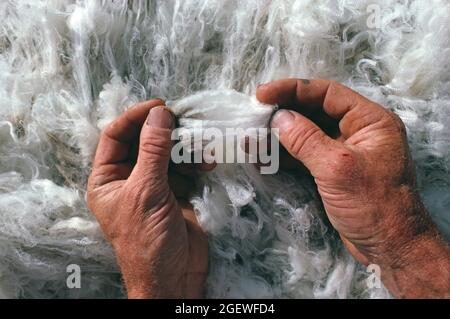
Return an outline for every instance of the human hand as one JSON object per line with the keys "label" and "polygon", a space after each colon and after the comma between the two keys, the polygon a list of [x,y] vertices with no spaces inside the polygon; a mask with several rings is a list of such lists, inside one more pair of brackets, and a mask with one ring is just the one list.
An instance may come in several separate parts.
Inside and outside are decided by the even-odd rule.
{"label": "human hand", "polygon": [[88,184],[87,197],[88,205],[97,218],[107,240],[112,244],[121,270],[129,298],[197,298],[202,296],[204,282],[207,272],[207,264],[208,246],[206,236],[199,226],[192,208],[183,201],[191,188],[188,177],[168,171],[172,144],[171,136],[174,120],[171,113],[163,107],[164,102],[160,100],[151,100],[130,108],[104,130],[100,139]]}
{"label": "human hand", "polygon": [[314,178],[330,222],[339,233],[345,245],[353,256],[363,264],[378,264],[381,268],[383,281],[393,294],[399,297],[450,296],[450,251],[447,244],[442,240],[422,204],[416,188],[414,167],[408,146],[405,128],[401,120],[393,113],[340,84],[324,80],[312,80],[286,79],[260,86],[257,91],[257,97],[262,103],[275,104],[290,110],[281,110],[274,115],[271,124],[272,128],[278,128],[280,142],[292,157],[304,164]]}

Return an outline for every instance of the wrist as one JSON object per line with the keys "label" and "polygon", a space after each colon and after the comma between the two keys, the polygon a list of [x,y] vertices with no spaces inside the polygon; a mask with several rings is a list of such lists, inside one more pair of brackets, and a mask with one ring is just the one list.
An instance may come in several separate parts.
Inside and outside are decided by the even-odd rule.
{"label": "wrist", "polygon": [[427,234],[419,237],[410,244],[409,247],[404,249],[398,260],[392,260],[388,263],[384,263],[380,264],[381,272],[381,278],[385,285],[391,292],[395,296],[399,298],[446,298],[450,297],[450,250],[448,244],[437,234]]}
{"label": "wrist", "polygon": [[133,276],[133,278],[128,277],[124,277],[124,281],[127,293],[128,299],[198,299],[203,298],[204,283],[206,275],[202,273],[200,274],[186,274],[182,276],[154,276],[154,278],[158,278],[158,280],[152,280],[147,276],[140,278]]}
{"label": "wrist", "polygon": [[450,296],[450,252],[448,244],[443,240],[425,208],[418,194],[413,188],[405,186],[399,189],[392,200],[386,202],[386,207],[391,210],[390,215],[394,218],[387,224],[392,226],[386,237],[386,241],[383,245],[383,253],[376,256],[373,261],[381,267],[381,279],[393,295],[399,298],[424,298]]}
{"label": "wrist", "polygon": [[148,278],[139,278],[135,275],[131,277],[122,272],[123,277],[123,281],[126,292],[128,299],[150,299],[157,298],[154,293],[157,289],[149,284]]}
{"label": "wrist", "polygon": [[162,279],[158,281],[149,279],[149,276],[143,276],[140,278],[137,276],[132,276],[133,278],[128,277],[124,277],[124,282],[126,289],[127,295],[129,299],[174,299],[183,298],[182,294],[176,289],[179,288],[175,286],[163,281]]}
{"label": "wrist", "polygon": [[127,289],[127,295],[128,299],[150,299],[154,298],[149,292],[145,290],[135,289]]}
{"label": "wrist", "polygon": [[130,299],[173,299],[184,298],[180,295],[178,295],[173,291],[167,287],[158,286],[157,284],[152,285],[148,283],[148,279],[143,279],[142,281],[132,284],[128,284],[125,279],[125,285],[127,293],[127,297]]}
{"label": "wrist", "polygon": [[437,230],[426,210],[417,192],[411,186],[402,186],[398,190],[391,193],[391,197],[384,201],[380,201],[382,206],[377,209],[386,211],[384,215],[387,216],[383,223],[385,225],[383,239],[380,240],[379,246],[372,258],[370,262],[382,265],[388,265],[393,268],[401,268],[405,265],[409,264],[412,260],[417,258],[422,251],[421,247],[425,246],[434,241],[439,235]]}
{"label": "wrist", "polygon": [[386,225],[383,238],[377,246],[368,257],[370,263],[379,265],[381,272],[381,278],[384,284],[395,297],[402,298],[435,298],[450,297],[450,247],[441,236],[428,214],[417,193],[412,187],[404,186],[394,192],[390,199],[384,201],[379,209],[390,210],[384,215],[389,217],[382,222]]}

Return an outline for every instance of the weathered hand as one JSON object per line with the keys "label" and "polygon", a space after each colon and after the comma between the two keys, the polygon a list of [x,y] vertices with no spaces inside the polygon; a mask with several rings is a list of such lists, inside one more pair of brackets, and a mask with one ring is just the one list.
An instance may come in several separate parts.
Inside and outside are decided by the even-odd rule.
{"label": "weathered hand", "polygon": [[207,271],[207,239],[198,224],[192,208],[180,200],[188,193],[187,178],[176,174],[168,174],[171,145],[171,132],[174,121],[170,112],[163,107],[164,102],[160,100],[152,100],[132,107],[106,128],[101,137],[96,154],[92,173],[89,179],[87,195],[88,205],[95,215],[107,239],[114,248],[129,298],[194,298],[202,296],[203,286]]}
{"label": "weathered hand", "polygon": [[324,80],[308,80],[288,79],[273,82],[259,87],[256,95],[262,103],[275,104],[291,110],[280,110],[273,118],[271,124],[273,128],[278,128],[280,141],[292,157],[304,164],[314,178],[330,221],[339,233],[344,243],[352,255],[363,264],[375,263],[381,267],[383,281],[393,294],[400,297],[450,296],[450,252],[447,244],[442,240],[423,206],[416,189],[415,172],[408,147],[405,129],[401,120],[393,113],[340,84]]}

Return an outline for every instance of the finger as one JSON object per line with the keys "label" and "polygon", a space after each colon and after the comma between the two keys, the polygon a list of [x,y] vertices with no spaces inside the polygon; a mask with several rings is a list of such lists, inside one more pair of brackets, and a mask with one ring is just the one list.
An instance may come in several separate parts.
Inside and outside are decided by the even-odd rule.
{"label": "finger", "polygon": [[[167,196],[170,192],[168,181],[168,169],[172,145],[171,134],[174,124],[174,118],[171,112],[166,108],[162,106],[158,106],[151,109],[148,114],[147,119],[141,130],[140,138],[139,151],[137,161],[129,180],[135,183],[150,193],[162,196]],[[144,200],[160,200],[157,195],[150,199],[144,196]]]}
{"label": "finger", "polygon": [[271,104],[277,104],[283,108],[289,108],[308,116],[315,112],[317,117],[323,117],[324,113],[332,119],[340,121],[339,127],[344,137],[348,137],[365,127],[379,120],[387,111],[379,105],[370,101],[359,94],[343,85],[333,81],[317,79],[319,80],[286,79],[276,81],[260,86],[257,91],[257,97],[262,103]]}
{"label": "finger", "polygon": [[[253,138],[247,137],[241,141],[241,148],[245,153],[249,154],[253,154],[251,163],[254,163],[256,168],[259,169],[265,166],[270,166],[270,163],[265,164],[261,161],[260,157],[260,153],[257,151],[261,148],[261,143],[264,143],[265,152],[271,153],[271,143],[269,139],[264,139],[260,140]],[[280,168],[287,171],[293,171],[302,175],[308,173],[308,171],[303,164],[289,154],[283,146],[279,150],[279,158]]]}
{"label": "finger", "polygon": [[281,143],[292,156],[303,163],[311,172],[314,177],[320,171],[323,166],[324,161],[330,158],[330,154],[343,145],[339,142],[334,140],[328,136],[314,123],[302,115],[293,111],[281,110],[275,114],[271,122],[272,129],[278,129],[279,139]]}
{"label": "finger", "polygon": [[157,99],[156,99],[140,103],[132,107],[121,115],[113,122],[106,127],[101,136],[97,149],[94,161],[94,168],[102,165],[115,164],[127,160],[130,150],[132,142],[138,138],[141,129],[150,109],[159,105],[164,105],[164,101]]}

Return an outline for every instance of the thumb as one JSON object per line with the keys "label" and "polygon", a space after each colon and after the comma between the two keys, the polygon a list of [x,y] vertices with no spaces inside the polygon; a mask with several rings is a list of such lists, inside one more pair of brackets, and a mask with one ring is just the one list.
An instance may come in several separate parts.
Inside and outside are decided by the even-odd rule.
{"label": "thumb", "polygon": [[296,112],[288,110],[279,110],[273,117],[271,121],[271,127],[278,130],[279,139],[281,143],[292,156],[303,163],[309,169],[313,176],[322,169],[325,161],[330,158],[330,153],[339,146],[339,143],[331,138],[314,123],[310,120],[302,115]]}
{"label": "thumb", "polygon": [[137,161],[130,178],[134,185],[148,193],[152,194],[153,199],[157,193],[163,196],[169,196],[168,169],[172,144],[171,138],[171,134],[174,124],[174,119],[172,114],[168,109],[163,106],[158,106],[150,109],[145,123],[142,128],[140,136],[139,151]]}

